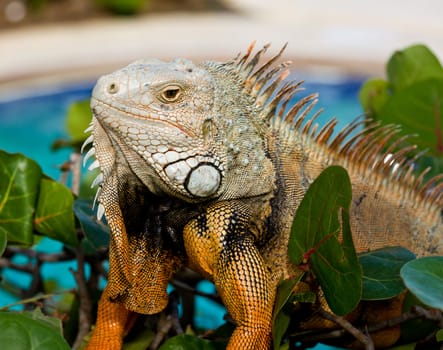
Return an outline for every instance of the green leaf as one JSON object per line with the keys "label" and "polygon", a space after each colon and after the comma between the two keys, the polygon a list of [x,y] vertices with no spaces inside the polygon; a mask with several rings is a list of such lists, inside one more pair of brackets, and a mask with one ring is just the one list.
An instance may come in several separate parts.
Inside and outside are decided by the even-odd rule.
{"label": "green leaf", "polygon": [[[331,166],[324,170],[311,185],[297,210],[292,226],[288,249],[289,259],[295,264],[304,263],[306,256],[310,256],[309,263],[323,290],[327,301],[332,311],[338,315],[343,315],[353,310],[360,300],[362,287],[361,270],[353,244],[349,221],[349,211],[352,195],[350,179],[345,169],[338,166]],[[343,240],[338,239],[341,233]]]}
{"label": "green leaf", "polygon": [[32,311],[28,312],[23,312],[21,315],[28,317],[33,320],[37,320],[53,328],[53,330],[61,335],[63,335],[63,329],[61,320],[55,317],[51,317],[44,314],[43,313],[40,308],[37,308]]}
{"label": "green leaf", "polygon": [[439,309],[443,311],[443,256],[430,256],[411,261],[404,265],[400,271],[400,274],[406,286],[421,302],[430,307]]}
{"label": "green leaf", "polygon": [[33,242],[33,217],[35,210],[35,205],[38,194],[42,171],[38,164],[32,160],[20,154],[10,154],[0,150],[0,232],[4,237],[6,234],[8,242],[31,245]]}
{"label": "green leaf", "polygon": [[443,329],[440,329],[436,334],[436,340],[439,342],[443,342]]}
{"label": "green leaf", "polygon": [[0,312],[0,340],[2,350],[45,350],[49,349],[54,350],[70,350],[69,346],[59,332],[55,330],[53,325],[48,324],[48,322],[40,319],[34,319],[28,315],[9,312]]}
{"label": "green leaf", "polygon": [[36,231],[49,237],[62,242],[66,244],[76,246],[78,242],[76,234],[73,210],[73,204],[74,198],[72,192],[65,186],[55,181],[46,178],[42,178],[40,188],[40,194],[38,200],[37,208],[34,221]]}
{"label": "green leaf", "polygon": [[216,342],[212,342],[205,340],[199,338],[191,335],[186,334],[182,334],[171,338],[164,343],[158,350],[214,350],[223,349],[224,347],[219,344],[218,346]]}
{"label": "green leaf", "polygon": [[370,115],[377,114],[382,108],[388,99],[389,97],[389,84],[386,80],[380,79],[367,79],[362,86],[359,92],[359,100],[362,106],[364,111]]}
{"label": "green leaf", "polygon": [[101,221],[98,221],[94,212],[92,209],[92,201],[88,200],[78,199],[74,202],[74,212],[79,221],[85,235],[87,239],[95,249],[101,248],[109,246],[110,234],[109,227]]}
{"label": "green leaf", "polygon": [[437,58],[430,49],[423,45],[413,45],[403,50],[395,52],[388,61],[387,66],[387,72],[388,78],[394,91],[397,92],[415,83],[432,78],[436,78],[443,79],[443,69]]}
{"label": "green leaf", "polygon": [[415,83],[402,90],[395,93],[391,97],[380,111],[377,118],[388,124],[395,124],[402,125],[402,134],[418,134],[414,141],[421,149],[428,148],[433,155],[441,156],[443,153],[443,79],[437,79],[433,78]]}
{"label": "green leaf", "polygon": [[363,289],[362,300],[381,300],[391,298],[406,290],[400,275],[400,269],[408,261],[415,259],[415,255],[407,249],[399,247],[390,247],[368,252],[360,255],[359,259],[363,272]]}
{"label": "green leaf", "polygon": [[75,102],[70,105],[68,109],[66,120],[66,129],[70,138],[71,138],[72,142],[81,142],[85,140],[88,136],[84,131],[89,125],[91,121],[92,117],[92,113],[90,109],[90,100],[86,100]]}
{"label": "green leaf", "polygon": [[280,345],[282,338],[288,327],[290,322],[290,315],[286,312],[285,312],[284,308],[293,292],[295,285],[300,281],[304,274],[300,274],[298,278],[286,280],[282,281],[278,286],[274,310],[273,319],[273,327],[272,331],[273,335],[273,343],[274,349],[278,349]]}

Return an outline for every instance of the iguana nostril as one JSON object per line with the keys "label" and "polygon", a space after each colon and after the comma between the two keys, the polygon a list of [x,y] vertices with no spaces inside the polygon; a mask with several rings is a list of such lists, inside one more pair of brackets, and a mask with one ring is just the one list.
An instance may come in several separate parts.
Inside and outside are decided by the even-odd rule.
{"label": "iguana nostril", "polygon": [[119,88],[118,84],[113,82],[114,83],[109,84],[107,89],[108,93],[112,94],[116,94],[119,90]]}

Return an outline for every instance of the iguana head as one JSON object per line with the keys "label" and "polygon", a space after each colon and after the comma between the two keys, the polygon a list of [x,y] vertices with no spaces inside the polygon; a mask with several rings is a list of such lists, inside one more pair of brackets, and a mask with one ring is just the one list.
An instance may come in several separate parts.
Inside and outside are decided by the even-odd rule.
{"label": "iguana head", "polygon": [[[216,198],[226,199],[252,196],[272,192],[274,184],[272,165],[266,154],[266,129],[257,117],[259,110],[250,94],[244,91],[245,84],[240,75],[238,64],[207,62],[197,65],[185,59],[177,59],[170,62],[155,60],[139,60],[118,71],[100,78],[93,91],[91,105],[94,117],[92,131],[96,156],[105,180],[119,164],[136,176],[153,194],[174,196],[189,202],[196,202]],[[114,175],[127,177],[127,173]]]}

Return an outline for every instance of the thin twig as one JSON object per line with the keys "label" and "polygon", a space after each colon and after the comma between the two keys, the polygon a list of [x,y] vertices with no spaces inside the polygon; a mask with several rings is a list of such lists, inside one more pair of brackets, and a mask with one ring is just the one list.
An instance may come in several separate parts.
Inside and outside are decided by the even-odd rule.
{"label": "thin twig", "polygon": [[181,281],[176,279],[174,279],[170,281],[170,282],[172,286],[182,289],[188,292],[190,292],[196,295],[204,297],[217,302],[220,302],[220,298],[217,294],[213,294],[202,292],[190,286],[184,282]]}
{"label": "thin twig", "polygon": [[30,263],[26,264],[17,264],[12,262],[7,258],[0,258],[0,268],[10,268],[19,271],[23,272],[32,273],[34,272],[34,265]]}
{"label": "thin twig", "polygon": [[343,329],[336,329],[330,331],[318,333],[310,333],[300,336],[300,337],[296,339],[299,340],[303,343],[307,343],[308,344],[322,342],[326,340],[337,339],[339,339],[343,337],[347,334],[347,331]]}
{"label": "thin twig", "polygon": [[364,345],[366,350],[374,350],[374,345],[372,339],[368,336],[365,335],[362,331],[355,327],[348,321],[342,317],[332,314],[328,312],[322,308],[319,308],[319,312],[322,317],[335,323],[339,325],[353,336]]}
{"label": "thin twig", "polygon": [[71,270],[77,283],[78,288],[79,306],[79,329],[76,338],[72,347],[73,350],[78,349],[81,345],[84,337],[89,333],[92,322],[92,303],[87,286],[84,267],[85,265],[84,255],[81,245],[77,249],[77,259],[78,267],[77,271]]}
{"label": "thin twig", "polygon": [[64,251],[56,253],[47,253],[39,252],[31,248],[13,247],[7,247],[3,255],[4,257],[9,257],[15,254],[19,254],[24,255],[30,258],[35,258],[43,262],[56,262],[73,260],[75,257],[74,253],[68,251]]}
{"label": "thin twig", "polygon": [[[413,306],[410,311],[406,312],[400,316],[389,319],[376,322],[359,329],[360,333],[366,332],[371,333],[393,327],[414,319],[425,319],[431,321],[436,322],[439,328],[443,328],[443,313],[436,309],[426,309],[419,306]],[[347,329],[337,329],[326,332],[316,333],[309,333],[299,337],[299,340],[306,343],[315,343],[327,340],[338,339],[344,337],[347,332],[352,333]],[[328,313],[324,314],[320,311],[322,316],[335,322],[340,318],[335,319],[327,318],[334,316]],[[433,332],[428,337],[432,338],[435,332]],[[342,324],[340,325],[344,328]]]}
{"label": "thin twig", "polygon": [[431,321],[442,323],[443,321],[443,317],[442,313],[438,310],[434,309],[425,309],[419,306],[413,306],[409,312],[406,312],[399,316],[391,319],[380,321],[376,323],[368,325],[367,329],[370,333],[378,331],[387,328],[393,327],[401,324],[407,321],[415,319],[425,319]]}
{"label": "thin twig", "polygon": [[173,318],[171,315],[166,315],[165,313],[161,313],[158,323],[157,331],[150,345],[149,349],[152,350],[157,350],[160,345],[173,326],[174,325]]}
{"label": "thin twig", "polygon": [[27,304],[32,303],[36,303],[42,300],[49,299],[54,297],[58,295],[67,294],[71,294],[75,291],[71,290],[65,290],[46,294],[42,294],[38,295],[25,299],[9,304],[5,305],[0,308],[0,311],[6,311],[11,308],[15,306]]}

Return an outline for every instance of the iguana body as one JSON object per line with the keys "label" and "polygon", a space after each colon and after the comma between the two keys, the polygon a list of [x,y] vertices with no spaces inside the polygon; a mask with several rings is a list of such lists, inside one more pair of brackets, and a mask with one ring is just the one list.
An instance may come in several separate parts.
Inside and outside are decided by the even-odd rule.
{"label": "iguana body", "polygon": [[298,83],[287,81],[287,63],[272,67],[282,52],[263,64],[258,64],[267,47],[251,57],[251,47],[245,56],[225,63],[207,62],[197,65],[181,58],[173,61],[141,60],[100,79],[94,89],[91,105],[94,115],[92,127],[93,152],[100,168],[99,215],[104,212],[111,229],[109,281],[100,302],[97,324],[88,349],[119,349],[131,312],[151,314],[160,312],[167,304],[166,283],[177,270],[187,265],[213,282],[236,325],[228,349],[265,349],[270,347],[272,314],[277,284],[280,279],[299,273],[287,260],[287,244],[294,213],[309,185],[324,168],[332,164],[342,165],[348,170],[353,186],[353,204],[351,210],[351,225],[355,244],[358,251],[398,245],[408,248],[418,255],[443,254],[442,195],[442,187],[435,179],[425,184],[410,173],[411,164],[404,155],[411,149],[396,149],[395,128],[370,125],[352,140],[347,136],[363,122],[356,121],[332,138],[335,120],[318,131],[311,121],[301,124],[315,102],[312,95],[287,108],[288,103],[297,91]]}

